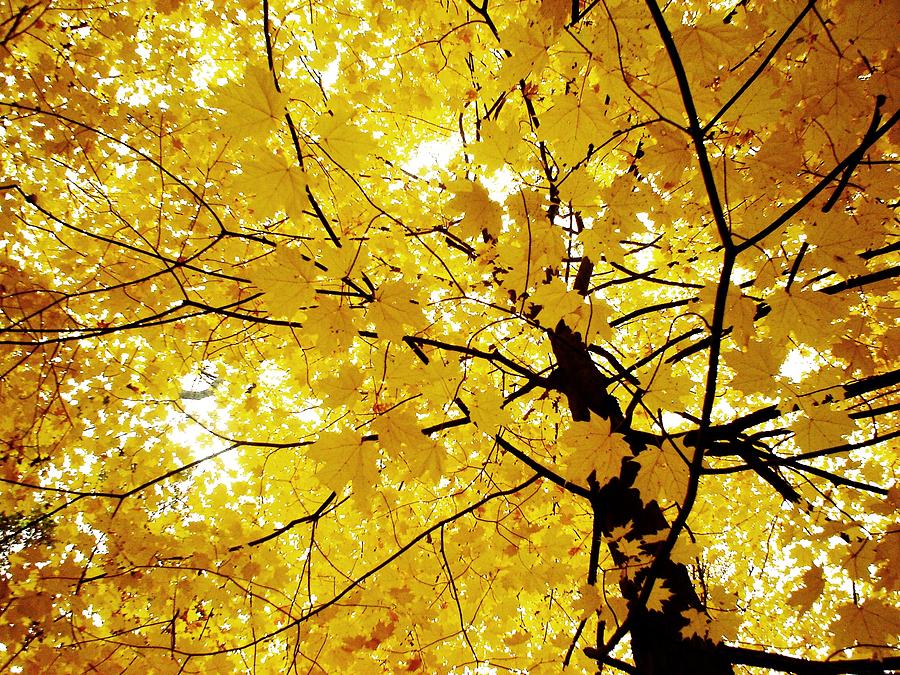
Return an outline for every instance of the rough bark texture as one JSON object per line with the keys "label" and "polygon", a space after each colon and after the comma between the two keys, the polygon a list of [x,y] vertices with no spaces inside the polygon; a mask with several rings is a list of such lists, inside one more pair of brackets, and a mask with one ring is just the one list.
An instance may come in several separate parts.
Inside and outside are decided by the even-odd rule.
{"label": "rough bark texture", "polygon": [[[615,564],[624,570],[634,570],[621,579],[620,588],[624,598],[635,608],[631,610],[631,645],[637,672],[641,675],[732,675],[734,671],[729,661],[717,651],[713,642],[695,637],[686,640],[680,631],[688,623],[681,613],[688,609],[705,610],[685,566],[666,560],[659,566],[655,583],[663,585],[673,593],[662,612],[648,610],[638,605],[638,597],[648,569],[647,558],[641,561],[627,558],[611,535],[615,528],[630,527],[627,537],[631,541],[656,539],[670,527],[659,505],[654,501],[644,504],[637,490],[631,487],[637,472],[637,463],[625,461],[619,476],[597,490],[592,501],[593,507],[599,516],[604,543],[608,546]],[[557,361],[557,369],[554,373],[555,384],[566,396],[574,421],[588,421],[592,412],[610,421],[614,430],[624,434],[635,457],[654,439],[651,435],[629,429],[619,403],[606,389],[610,382],[595,365],[580,336],[561,322],[550,334],[551,346]],[[653,549],[647,549],[648,559],[653,557]]]}

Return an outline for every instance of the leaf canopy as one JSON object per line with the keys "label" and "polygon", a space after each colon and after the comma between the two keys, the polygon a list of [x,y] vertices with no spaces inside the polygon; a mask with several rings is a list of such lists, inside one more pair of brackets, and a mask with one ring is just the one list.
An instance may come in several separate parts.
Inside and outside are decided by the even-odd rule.
{"label": "leaf canopy", "polygon": [[602,667],[640,675],[877,672],[900,668],[898,425],[898,50],[900,5],[884,0],[793,0],[770,2],[496,0],[432,2],[144,0],[85,4],[16,0],[0,6],[0,345],[0,669],[12,672],[272,673],[289,672],[593,672]]}

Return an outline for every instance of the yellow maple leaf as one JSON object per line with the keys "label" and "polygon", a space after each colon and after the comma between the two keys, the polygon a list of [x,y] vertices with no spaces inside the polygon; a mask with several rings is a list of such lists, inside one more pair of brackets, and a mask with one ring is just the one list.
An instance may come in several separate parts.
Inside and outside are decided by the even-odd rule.
{"label": "yellow maple leaf", "polygon": [[870,598],[857,603],[846,603],[838,609],[840,617],[831,624],[830,629],[840,644],[849,645],[860,643],[867,645],[881,645],[896,644],[900,622],[900,609],[880,599]]}
{"label": "yellow maple leaf", "polygon": [[584,584],[580,590],[580,597],[574,601],[572,607],[574,611],[578,613],[579,619],[581,621],[585,620],[597,611],[601,611],[604,605],[604,601],[598,586]]}
{"label": "yellow maple leaf", "polygon": [[792,423],[791,428],[795,433],[798,444],[808,450],[818,450],[841,444],[847,436],[857,429],[853,419],[845,411],[837,409],[827,403],[817,401],[812,397],[797,397],[796,403],[802,411]]}
{"label": "yellow maple leaf", "polygon": [[[804,223],[804,230],[807,234],[809,243],[815,247],[812,252],[823,267],[833,269],[845,275],[852,274],[863,274],[867,272],[865,261],[855,253],[875,246],[884,229],[880,218],[871,226],[866,220],[847,213],[842,209],[834,209],[826,213],[817,213],[814,221]],[[885,213],[885,221],[890,222],[890,217]]]}
{"label": "yellow maple leaf", "polygon": [[373,420],[371,425],[372,431],[378,435],[379,445],[384,449],[387,456],[402,456],[408,446],[413,446],[423,439],[414,409],[409,405],[401,405],[392,407],[385,412],[380,414]]}
{"label": "yellow maple leaf", "polygon": [[689,468],[670,441],[666,441],[662,447],[650,446],[637,455],[634,460],[641,466],[633,486],[640,491],[642,501],[646,503],[656,499],[664,503],[679,502],[685,497],[689,480]]}
{"label": "yellow maple leaf", "polygon": [[717,72],[728,67],[745,54],[740,50],[740,32],[733,22],[723,22],[717,15],[702,15],[689,25],[683,25],[672,31],[685,61],[691,63],[696,71],[695,77],[703,77],[702,82],[710,82]]}
{"label": "yellow maple leaf", "polygon": [[476,162],[483,165],[491,172],[500,170],[509,165],[515,164],[521,151],[522,136],[516,128],[489,119],[482,122],[480,128],[480,140],[468,145]]}
{"label": "yellow maple leaf", "polygon": [[774,348],[771,340],[760,341],[756,340],[750,340],[742,351],[730,351],[725,354],[725,363],[736,372],[728,385],[734,389],[748,395],[758,393],[773,395],[777,394],[781,386],[781,379],[779,374],[784,355],[784,347]]}
{"label": "yellow maple leaf", "polygon": [[882,539],[876,548],[876,558],[880,565],[880,569],[878,573],[879,587],[888,592],[896,594],[900,589],[900,530],[895,530],[884,534]]}
{"label": "yellow maple leaf", "polygon": [[281,210],[293,218],[300,218],[307,201],[306,188],[306,177],[300,168],[280,154],[275,153],[241,161],[242,172],[235,180],[236,186],[244,192],[253,195],[250,204],[256,214],[263,218],[272,217]]}
{"label": "yellow maple leaf", "polygon": [[348,483],[353,483],[354,496],[360,498],[360,503],[365,503],[375,487],[378,474],[376,463],[378,452],[378,445],[370,441],[364,441],[358,432],[350,430],[323,433],[319,438],[307,451],[308,457],[319,463],[316,475],[323,485],[336,492],[340,493]]}
{"label": "yellow maple leaf", "polygon": [[682,612],[682,616],[689,621],[681,630],[681,635],[685,638],[690,638],[694,636],[698,636],[705,639],[709,634],[709,629],[712,622],[711,618],[705,612],[691,608]]}
{"label": "yellow maple leaf", "polygon": [[[531,311],[542,325],[550,329],[555,328],[560,320],[564,320],[571,314],[577,311],[585,303],[584,298],[573,290],[569,290],[564,282],[557,277],[553,277],[549,282],[538,286],[536,291],[529,298]],[[566,321],[571,325],[578,323]]]}
{"label": "yellow maple leaf", "polygon": [[691,378],[683,371],[679,364],[662,367],[654,373],[648,385],[648,389],[643,400],[650,410],[680,410],[683,404],[690,410],[698,410],[698,398],[693,391],[695,384]]}
{"label": "yellow maple leaf", "polygon": [[470,411],[470,417],[475,426],[485,433],[492,435],[496,433],[498,429],[509,423],[509,414],[502,406],[504,397],[498,389],[487,389],[477,393],[468,404]]}
{"label": "yellow maple leaf", "polygon": [[703,555],[703,546],[687,537],[679,537],[677,540],[670,556],[672,560],[681,564],[688,565],[696,564],[698,559]]}
{"label": "yellow maple leaf", "polygon": [[820,596],[825,587],[825,582],[823,569],[816,565],[814,565],[804,573],[799,588],[792,593],[788,599],[789,604],[798,608],[799,611],[804,612],[808,611]]}
{"label": "yellow maple leaf", "polygon": [[316,341],[317,348],[332,354],[346,353],[358,334],[355,321],[359,312],[351,307],[348,301],[330,296],[322,295],[317,296],[318,305],[307,311],[304,325],[307,334],[313,337]]}
{"label": "yellow maple leaf", "polygon": [[606,108],[604,97],[589,90],[577,95],[570,95],[563,98],[542,115],[540,131],[541,137],[547,140],[555,157],[564,165],[572,166],[587,155],[589,146],[598,147],[608,139],[613,129],[603,112]]}
{"label": "yellow maple leaf", "polygon": [[612,478],[619,475],[623,458],[631,457],[631,449],[622,435],[611,431],[610,422],[597,416],[592,416],[588,422],[574,422],[560,437],[560,443],[563,447],[566,472],[570,479],[580,484],[584,484],[592,473],[600,485],[604,485]]}
{"label": "yellow maple leaf", "polygon": [[615,263],[620,264],[624,263],[624,251],[619,243],[627,234],[619,229],[620,222],[613,216],[599,218],[594,221],[591,226],[583,230],[578,236],[578,240],[582,245],[584,254],[596,263],[602,259],[609,263]]}
{"label": "yellow maple leaf", "polygon": [[273,315],[291,318],[300,310],[312,304],[315,294],[313,283],[316,276],[316,269],[314,263],[303,259],[298,250],[286,247],[278,247],[274,253],[262,263],[254,267],[247,275],[256,287],[265,292],[264,299],[266,306]]}
{"label": "yellow maple leaf", "polygon": [[345,170],[349,172],[356,172],[366,163],[366,159],[371,158],[377,153],[378,149],[373,139],[360,128],[353,120],[354,113],[351,108],[341,105],[335,105],[325,114],[320,116],[314,130],[319,139],[320,144],[324,147],[331,159]]}
{"label": "yellow maple leaf", "polygon": [[268,69],[254,65],[248,65],[241,82],[232,82],[223,87],[213,101],[213,105],[225,111],[226,115],[221,122],[222,130],[240,138],[247,137],[255,139],[262,139],[279,126],[284,118],[287,97],[275,89],[273,77]]}
{"label": "yellow maple leaf", "polygon": [[778,291],[766,299],[772,310],[764,319],[764,324],[769,327],[770,335],[776,342],[784,342],[786,337],[792,334],[796,339],[812,346],[827,346],[840,335],[840,331],[835,329],[833,324],[845,317],[845,308],[843,303],[835,298],[806,288],[800,290]]}
{"label": "yellow maple leaf", "polygon": [[708,635],[710,640],[719,643],[726,641],[733,641],[737,635],[744,618],[742,613],[735,609],[730,611],[716,611],[712,616],[712,621],[709,627]]}
{"label": "yellow maple leaf", "polygon": [[409,469],[410,478],[421,482],[423,477],[429,478],[434,481],[439,481],[445,473],[448,453],[444,445],[432,438],[421,435],[417,442],[408,445],[403,452]]}
{"label": "yellow maple leaf", "polygon": [[651,594],[647,601],[647,609],[658,611],[663,611],[665,602],[669,600],[673,595],[672,591],[661,583],[657,581],[651,590]]}
{"label": "yellow maple leaf", "polygon": [[410,284],[400,281],[389,281],[381,284],[375,293],[375,301],[368,306],[366,317],[375,324],[375,328],[379,335],[396,342],[400,341],[407,332],[407,327],[414,329],[419,328],[424,319],[421,308],[416,299],[416,293]]}
{"label": "yellow maple leaf", "polygon": [[331,406],[339,406],[351,402],[360,395],[362,385],[366,378],[365,373],[353,364],[348,364],[347,366],[339,369],[332,375],[317,381],[315,391],[317,395],[325,396]]}
{"label": "yellow maple leaf", "polygon": [[[742,349],[746,349],[755,332],[754,318],[757,311],[757,306],[755,302],[743,294],[739,286],[731,283],[728,288],[725,304],[725,326],[733,327],[732,338]],[[713,307],[717,292],[716,284],[709,284],[700,292],[699,297],[701,305],[707,311],[707,316],[711,317]]]}
{"label": "yellow maple leaf", "polygon": [[454,196],[448,205],[452,212],[466,214],[459,225],[463,238],[470,239],[480,237],[483,231],[495,239],[500,235],[502,210],[500,205],[490,199],[487,190],[481,183],[473,181],[456,181],[448,186]]}
{"label": "yellow maple leaf", "polygon": [[532,21],[519,21],[508,26],[501,36],[503,45],[511,54],[504,62],[499,78],[500,86],[506,90],[530,75],[538,79],[540,74],[548,60],[548,52],[555,39],[554,33],[549,25]]}
{"label": "yellow maple leaf", "polygon": [[336,247],[330,242],[320,242],[318,246],[314,248],[315,260],[326,269],[331,277],[335,279],[342,279],[346,277],[352,277],[360,270],[365,270],[369,260],[369,253],[366,248],[357,246],[348,246]]}
{"label": "yellow maple leaf", "polygon": [[559,195],[562,202],[569,205],[576,210],[588,210],[597,205],[600,201],[599,183],[585,166],[566,173],[559,185]]}

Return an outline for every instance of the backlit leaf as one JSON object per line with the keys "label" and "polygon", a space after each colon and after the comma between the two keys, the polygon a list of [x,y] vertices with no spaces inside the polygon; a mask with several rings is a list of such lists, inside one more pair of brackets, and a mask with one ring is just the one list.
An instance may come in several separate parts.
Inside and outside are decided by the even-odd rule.
{"label": "backlit leaf", "polygon": [[352,482],[355,494],[363,504],[374,489],[377,478],[376,458],[378,454],[377,445],[370,441],[364,441],[358,433],[350,431],[324,433],[307,451],[308,456],[320,464],[315,475],[327,488],[341,493],[348,483]]}
{"label": "backlit leaf", "polygon": [[227,112],[222,122],[222,130],[239,137],[263,138],[276,128],[283,120],[287,97],[275,89],[273,76],[266,68],[248,64],[241,82],[231,82],[221,89],[212,102]]}
{"label": "backlit leaf", "polygon": [[304,259],[298,250],[280,246],[270,257],[260,264],[256,265],[249,275],[253,283],[265,293],[264,300],[265,304],[274,315],[290,318],[299,310],[308,306],[312,303],[315,293],[313,283],[316,276],[316,268],[312,262]]}
{"label": "backlit leaf", "polygon": [[520,1],[271,3],[249,0],[68,3],[17,0],[0,5],[0,639],[0,664],[21,673],[403,673],[663,671],[670,675],[721,675],[790,665],[798,671],[897,671],[899,330],[897,326],[898,56],[897,2]]}
{"label": "backlit leaf", "polygon": [[587,422],[577,422],[561,437],[560,442],[566,450],[565,461],[568,477],[584,485],[590,475],[601,486],[614,476],[618,475],[622,461],[631,454],[630,448],[621,435],[612,431],[608,421],[596,417]]}

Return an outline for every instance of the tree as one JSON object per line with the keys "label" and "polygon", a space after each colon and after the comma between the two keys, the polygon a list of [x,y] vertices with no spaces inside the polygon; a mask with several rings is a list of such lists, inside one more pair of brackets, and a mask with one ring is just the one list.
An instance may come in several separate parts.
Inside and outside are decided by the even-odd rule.
{"label": "tree", "polygon": [[897,3],[845,0],[711,3],[688,0],[361,2],[142,1],[79,6],[47,0],[13,0],[0,9],[0,245],[2,508],[0,575],[2,661],[11,672],[538,672],[610,670],[631,673],[874,673],[900,667],[898,428],[897,220]]}

